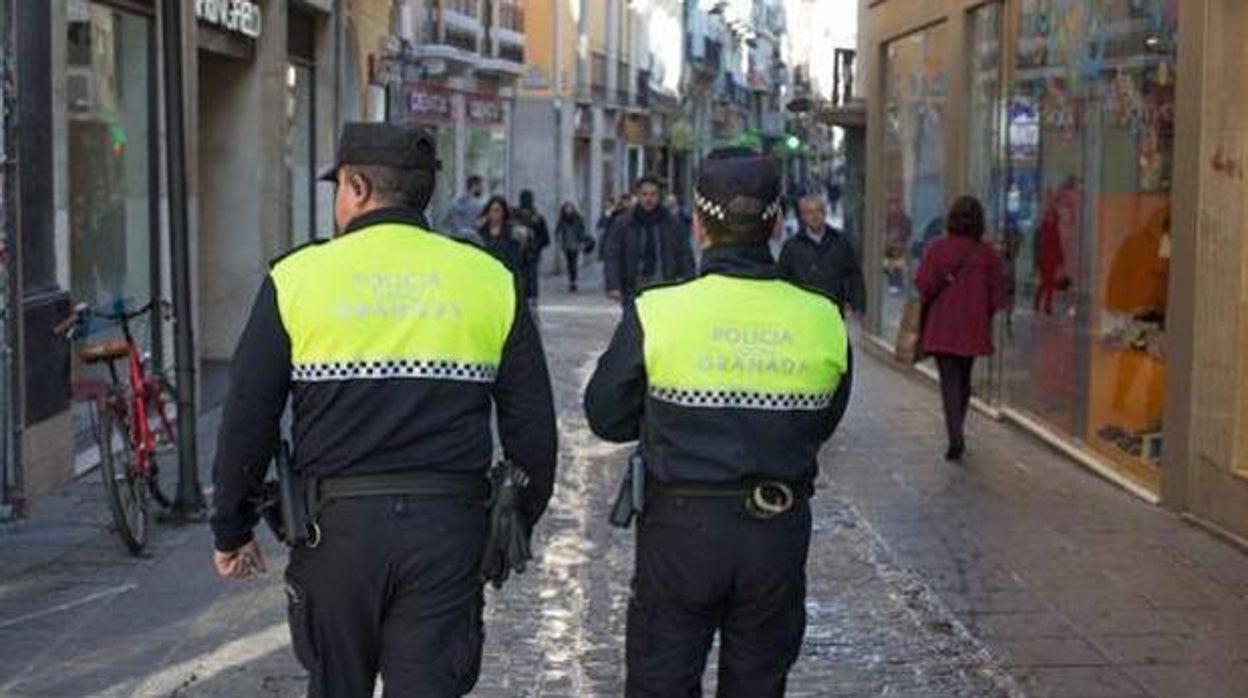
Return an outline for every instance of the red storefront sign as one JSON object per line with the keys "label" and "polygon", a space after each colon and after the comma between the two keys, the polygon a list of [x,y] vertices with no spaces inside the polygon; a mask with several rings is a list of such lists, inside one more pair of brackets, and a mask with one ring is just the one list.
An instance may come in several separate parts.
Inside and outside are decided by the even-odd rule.
{"label": "red storefront sign", "polygon": [[404,86],[404,98],[403,102],[406,108],[404,120],[414,123],[429,124],[439,124],[453,122],[454,114],[451,92],[436,86],[423,84],[409,84]]}
{"label": "red storefront sign", "polygon": [[504,111],[502,99],[483,95],[468,94],[466,100],[467,120],[472,123],[484,126],[502,126],[504,122]]}

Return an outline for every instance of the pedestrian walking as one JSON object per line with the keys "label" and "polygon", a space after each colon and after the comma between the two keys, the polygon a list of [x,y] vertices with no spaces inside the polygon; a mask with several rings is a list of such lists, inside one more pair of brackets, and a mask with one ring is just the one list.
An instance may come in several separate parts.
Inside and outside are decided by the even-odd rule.
{"label": "pedestrian walking", "polygon": [[521,191],[519,205],[516,210],[514,218],[518,226],[522,226],[527,232],[522,242],[522,251],[524,295],[528,302],[535,304],[539,295],[539,273],[542,253],[551,243],[550,231],[546,219],[536,210],[533,191],[525,189]]}
{"label": "pedestrian walking", "polygon": [[510,209],[505,198],[498,194],[489,199],[484,207],[480,212],[480,216],[483,221],[478,231],[478,236],[482,246],[504,265],[513,275],[516,281],[518,290],[523,296],[524,280],[527,270],[523,258],[522,244],[517,233],[517,228]]}
{"label": "pedestrian walking", "polygon": [[799,202],[801,225],[800,232],[787,241],[781,251],[778,262],[781,272],[785,278],[798,284],[816,288],[836,299],[844,314],[865,312],[865,288],[859,256],[852,243],[844,233],[827,223],[827,207],[823,199],[816,195],[808,195]]}
{"label": "pedestrian walking", "polygon": [[782,281],[767,244],[780,225],[780,173],[773,161],[736,150],[711,154],[700,173],[695,201],[695,231],[705,255],[700,278],[643,291],[634,304],[625,304],[623,317],[587,388],[584,404],[589,425],[598,436],[617,443],[640,439],[641,469],[633,459],[631,492],[645,492],[637,530],[636,566],[627,618],[625,696],[697,696],[714,635],[720,636],[718,695],[722,698],[777,698],[784,695],[788,672],[801,648],[805,626],[805,567],[811,535],[810,499],[818,469],[817,452],[835,430],[847,406],[851,382],[851,360],[847,332],[832,298]]}
{"label": "pedestrian walking", "polygon": [[626,302],[647,286],[687,279],[693,276],[695,270],[692,250],[687,236],[683,234],[679,223],[661,203],[661,185],[656,178],[648,176],[640,179],[636,187],[636,203],[631,210],[620,212],[611,225],[605,245],[610,248],[604,256],[606,292],[614,299]]}
{"label": "pedestrian walking", "polygon": [[467,178],[464,192],[458,197],[452,201],[443,224],[443,228],[448,235],[465,240],[470,240],[474,238],[481,221],[481,215],[484,199],[482,178],[477,175],[471,175]]}
{"label": "pedestrian walking", "polygon": [[994,314],[1008,306],[1003,264],[994,248],[983,241],[985,230],[984,209],[976,197],[962,196],[953,203],[946,218],[946,233],[929,244],[917,271],[915,283],[924,307],[924,322],[920,340],[923,351],[935,359],[939,372],[948,440],[947,460],[960,460],[966,452],[964,425],[971,398],[974,358],[993,354],[992,321]]}
{"label": "pedestrian walking", "polygon": [[561,208],[556,230],[556,238],[566,260],[568,272],[568,291],[574,293],[578,291],[578,281],[581,252],[592,251],[593,240],[586,232],[584,220],[572,201],[566,201]]}
{"label": "pedestrian walking", "polygon": [[274,263],[259,292],[235,354],[214,469],[214,567],[222,577],[247,578],[265,570],[264,557],[253,536],[264,474],[279,445],[278,432],[284,406],[291,400],[294,453],[287,477],[305,479],[311,523],[288,518],[285,530],[310,534],[309,542],[292,548],[285,576],[291,638],[296,657],[310,673],[308,693],[312,698],[371,697],[379,672],[388,696],[461,696],[477,681],[482,651],[483,563],[487,558],[493,411],[504,454],[527,473],[529,484],[519,492],[519,536],[526,537],[551,495],[557,453],[552,393],[540,339],[506,269],[478,247],[432,233],[423,213],[433,193],[437,165],[433,139],[424,131],[377,123],[345,125],[335,168],[326,176],[336,183],[335,220],[340,231],[332,241],[306,245]]}

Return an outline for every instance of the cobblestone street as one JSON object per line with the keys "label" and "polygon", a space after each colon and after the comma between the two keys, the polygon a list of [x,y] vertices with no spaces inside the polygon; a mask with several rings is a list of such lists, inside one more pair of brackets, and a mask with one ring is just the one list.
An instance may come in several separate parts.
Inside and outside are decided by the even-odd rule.
{"label": "cobblestone street", "polygon": [[[968,696],[1061,695],[1229,696],[1246,671],[1248,624],[1243,598],[1248,586],[1248,561],[1237,551],[1155,507],[1137,502],[1005,425],[979,419],[971,427],[973,456],[964,467],[938,460],[939,430],[934,391],[860,353],[858,386],[846,422],[824,452],[824,472],[816,499],[806,645],[791,678],[791,696]],[[207,527],[160,528],[147,558],[128,557],[105,528],[107,513],[96,482],[90,477],[37,507],[32,520],[10,525],[0,536],[0,696],[299,696],[304,676],[289,650],[278,558],[264,580],[229,584],[211,576]],[[489,591],[486,655],[475,696],[617,696],[622,694],[623,626],[632,551],[631,533],[609,528],[606,514],[626,450],[592,438],[579,411],[580,392],[618,314],[604,298],[551,292],[546,295],[541,317],[560,411],[562,462],[555,498],[538,532],[536,566],[500,592]],[[214,414],[202,424],[203,448],[212,451]],[[1167,630],[1185,608],[1192,610],[1181,630]],[[1192,693],[1181,682],[1214,675]],[[280,547],[265,533],[266,551],[276,556]],[[1193,625],[1199,617],[1219,626],[1205,629]],[[1092,557],[1093,543],[1105,546],[1102,558]],[[1096,604],[1122,612],[1098,615]],[[1214,658],[1199,652],[1223,646]],[[1117,606],[1101,597],[1118,593]]]}

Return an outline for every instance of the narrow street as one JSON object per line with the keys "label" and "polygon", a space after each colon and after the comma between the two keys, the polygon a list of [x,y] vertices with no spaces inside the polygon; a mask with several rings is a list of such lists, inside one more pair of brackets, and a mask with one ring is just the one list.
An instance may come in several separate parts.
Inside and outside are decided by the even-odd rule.
{"label": "narrow street", "polygon": [[[6,554],[0,591],[0,643],[12,649],[0,660],[0,696],[185,696],[300,695],[303,674],[288,650],[279,559],[264,581],[227,584],[212,577],[208,563],[210,540],[206,527],[162,528],[149,558],[129,559],[104,529],[107,514],[94,481],[77,483],[64,511],[78,522],[46,531],[53,540],[77,533],[74,543],[39,560],[40,513],[27,531],[12,529],[0,545],[28,549],[27,556]],[[631,566],[631,534],[610,528],[605,522],[618,468],[627,450],[597,441],[589,432],[579,408],[580,391],[619,313],[596,294],[550,294],[541,314],[560,413],[562,460],[556,496],[538,532],[538,566],[500,592],[490,591],[484,669],[475,696],[613,696],[622,694],[623,625]],[[832,495],[817,498],[817,536],[811,564],[810,624],[807,647],[792,681],[792,695],[993,695],[1001,675],[922,586],[895,566],[883,545],[847,503]],[[211,450],[213,429],[207,424],[203,447]],[[275,554],[281,549],[266,534],[266,551]]]}
{"label": "narrow street", "polygon": [[[1013,695],[1232,696],[1248,674],[1247,561],[1239,552],[1157,508],[1136,501],[1007,426],[976,418],[971,428],[973,455],[963,467],[939,460],[940,431],[934,390],[860,353],[859,379],[847,422],[824,451],[810,570],[808,639],[789,686],[791,696],[1009,696]],[[206,526],[159,527],[149,556],[131,559],[109,533],[98,483],[89,477],[36,508],[33,518],[0,531],[0,696],[301,696],[304,675],[289,650],[278,544],[263,534],[272,569],[262,581],[229,583],[214,578],[209,567],[210,538]],[[478,697],[604,697],[622,694],[623,625],[632,555],[631,534],[608,527],[606,515],[626,449],[598,442],[589,432],[579,409],[580,391],[615,322],[618,311],[596,293],[564,294],[552,283],[543,302],[542,321],[560,413],[562,461],[555,499],[537,534],[535,567],[499,592],[489,591],[485,656]],[[206,457],[212,449],[216,412],[200,428]],[[1194,626],[1200,618],[1218,627]]]}

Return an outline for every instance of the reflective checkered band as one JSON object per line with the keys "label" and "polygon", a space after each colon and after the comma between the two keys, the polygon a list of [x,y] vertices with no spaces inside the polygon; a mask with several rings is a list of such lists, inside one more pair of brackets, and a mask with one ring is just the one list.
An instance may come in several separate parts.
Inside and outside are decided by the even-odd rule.
{"label": "reflective checkered band", "polygon": [[726,219],[727,215],[726,209],[708,198],[703,196],[699,191],[695,190],[695,206],[706,215],[722,221]]}
{"label": "reflective checkered band", "polygon": [[[727,220],[728,210],[723,206],[702,195],[700,191],[694,190],[694,205],[706,215],[721,221]],[[782,203],[779,195],[761,212],[760,219],[765,221],[774,219],[780,214]]]}
{"label": "reflective checkered band", "polygon": [[436,360],[399,360],[376,361],[337,362],[295,365],[292,370],[292,380],[298,382],[321,382],[355,380],[417,379],[431,379],[478,383],[493,383],[497,372],[495,366]]}
{"label": "reflective checkered band", "polygon": [[833,393],[815,394],[775,394],[725,390],[700,390],[658,387],[650,389],[650,396],[655,400],[685,407],[729,409],[748,409],[778,411],[815,411],[825,409],[831,404]]}

